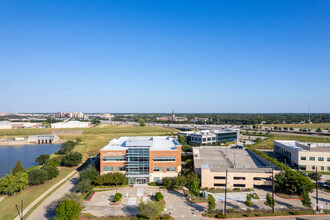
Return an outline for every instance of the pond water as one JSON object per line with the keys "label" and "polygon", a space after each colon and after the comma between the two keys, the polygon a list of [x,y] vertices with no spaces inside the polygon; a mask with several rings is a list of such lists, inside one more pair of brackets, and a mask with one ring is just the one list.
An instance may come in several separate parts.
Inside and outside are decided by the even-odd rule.
{"label": "pond water", "polygon": [[10,172],[14,167],[17,161],[20,160],[25,169],[26,169],[33,166],[37,164],[36,162],[35,164],[35,158],[39,156],[41,154],[52,154],[60,149],[61,144],[39,144],[37,145],[31,145],[9,146],[0,146],[0,177],[2,177],[10,173]]}

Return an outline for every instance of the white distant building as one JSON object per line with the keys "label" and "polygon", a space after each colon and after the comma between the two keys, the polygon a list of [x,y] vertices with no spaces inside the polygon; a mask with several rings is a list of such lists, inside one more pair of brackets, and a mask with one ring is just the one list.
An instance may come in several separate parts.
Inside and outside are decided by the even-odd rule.
{"label": "white distant building", "polygon": [[12,123],[8,121],[0,121],[0,129],[12,129]]}
{"label": "white distant building", "polygon": [[91,127],[91,123],[89,122],[72,121],[68,121],[66,122],[60,122],[51,124],[51,128],[86,128]]}

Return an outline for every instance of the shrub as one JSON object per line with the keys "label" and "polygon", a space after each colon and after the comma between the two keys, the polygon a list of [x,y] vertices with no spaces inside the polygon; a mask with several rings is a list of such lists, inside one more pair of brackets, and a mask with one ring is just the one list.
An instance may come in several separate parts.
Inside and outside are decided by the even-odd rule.
{"label": "shrub", "polygon": [[61,162],[62,161],[58,158],[60,157],[52,157],[54,158],[50,158],[45,161],[45,165],[49,167],[56,167],[60,166]]}
{"label": "shrub", "polygon": [[271,207],[276,204],[275,203],[275,202],[272,197],[268,192],[266,196],[266,202],[265,200],[264,204]]}
{"label": "shrub", "polygon": [[248,207],[252,207],[253,205],[252,198],[251,200],[251,195],[249,194],[247,194],[245,203]]}
{"label": "shrub", "polygon": [[157,217],[163,212],[164,208],[165,208],[163,203],[157,202],[148,201],[147,203],[141,202],[138,209],[141,216],[147,218],[152,218]]}
{"label": "shrub", "polygon": [[150,182],[149,185],[152,186],[157,186],[157,183],[155,182]]}
{"label": "shrub", "polygon": [[82,159],[82,154],[78,152],[73,152],[68,154],[62,158],[62,165],[70,167],[79,165],[81,163]]}
{"label": "shrub", "polygon": [[56,210],[56,220],[62,220],[66,219],[71,220],[79,219],[80,215],[80,213],[82,210],[82,208],[80,204],[72,200],[64,200],[64,201],[60,203],[60,204]]}
{"label": "shrub", "polygon": [[224,219],[227,218],[226,214],[224,214],[220,213],[216,215],[216,218]]}
{"label": "shrub", "polygon": [[45,166],[42,168],[41,169],[46,171],[47,173],[47,178],[45,179],[49,179],[47,180],[57,177],[59,174],[59,170],[55,167],[51,167]]}
{"label": "shrub", "polygon": [[116,202],[120,201],[121,198],[119,198],[121,197],[116,194],[113,199],[114,202]]}
{"label": "shrub", "polygon": [[214,197],[212,195],[208,195],[208,203],[209,211],[212,212],[215,208],[216,206]]}
{"label": "shrub", "polygon": [[50,156],[47,154],[42,154],[38,156],[35,160],[36,164],[37,163],[45,164],[46,160],[49,159]]}
{"label": "shrub", "polygon": [[48,174],[46,170],[42,169],[34,169],[30,171],[29,170],[28,175],[29,185],[39,185],[44,183],[48,176]]}
{"label": "shrub", "polygon": [[158,201],[162,201],[164,197],[160,192],[157,192],[155,195],[155,200]]}

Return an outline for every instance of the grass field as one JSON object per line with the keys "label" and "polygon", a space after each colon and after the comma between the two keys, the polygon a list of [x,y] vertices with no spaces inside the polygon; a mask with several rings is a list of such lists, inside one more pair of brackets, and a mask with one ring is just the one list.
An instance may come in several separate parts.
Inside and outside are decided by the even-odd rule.
{"label": "grass field", "polygon": [[[267,124],[265,125],[260,125],[263,127],[273,127],[277,126],[278,127],[283,127],[281,128],[285,127],[289,128],[291,127],[296,128],[300,128],[298,129],[303,128],[301,129],[306,128],[307,128],[308,130],[309,126],[308,124]],[[324,129],[328,129],[326,128],[330,129],[330,123],[321,123],[317,124],[311,124],[311,129],[315,129],[319,128]]]}
{"label": "grass field", "polygon": [[[73,150],[83,153],[83,160],[98,154],[100,149],[108,143],[110,139],[117,138],[121,136],[147,136],[170,135],[177,135],[177,130],[168,128],[154,127],[144,127],[122,126],[105,126],[100,127],[82,129],[84,134],[78,135],[62,135],[60,139],[70,140],[78,138],[82,140]],[[62,179],[71,172],[74,168],[66,168],[62,167],[58,177],[38,186],[28,186],[21,192],[6,198],[0,202],[0,220],[12,219],[17,215],[17,211],[14,204],[20,205],[20,199],[24,198],[24,207],[26,207],[48,189]],[[44,128],[46,129],[22,129],[0,130],[0,136],[25,136],[37,134],[51,134],[55,129]],[[72,128],[67,130],[73,130]]]}
{"label": "grass field", "polygon": [[253,146],[258,149],[272,149],[273,147],[273,141],[276,140],[295,140],[303,142],[309,142],[326,143],[330,143],[330,139],[326,138],[317,137],[307,136],[289,135],[271,135],[263,141],[259,143],[254,144]]}
{"label": "grass field", "polygon": [[43,193],[51,187],[70,173],[75,168],[69,168],[61,167],[59,176],[49,181],[48,181],[41,185],[35,186],[28,186],[22,191],[12,196],[8,196],[3,200],[0,203],[0,220],[4,220],[13,219],[18,215],[15,205],[17,204],[19,208],[20,207],[21,201],[22,198],[24,202],[24,207],[26,207],[31,203]]}

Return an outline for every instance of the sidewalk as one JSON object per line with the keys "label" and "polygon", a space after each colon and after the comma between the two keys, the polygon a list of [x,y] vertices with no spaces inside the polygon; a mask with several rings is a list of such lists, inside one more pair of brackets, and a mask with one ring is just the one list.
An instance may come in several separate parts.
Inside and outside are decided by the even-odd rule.
{"label": "sidewalk", "polygon": [[[68,178],[74,174],[74,173],[78,171],[74,170],[73,171],[60,181],[54,185],[46,191],[40,196],[35,200],[28,206],[23,210],[24,215],[25,214],[29,212],[34,206],[48,194],[58,186],[64,182],[68,180]],[[20,220],[20,217],[18,216],[14,219],[16,220]]]}

